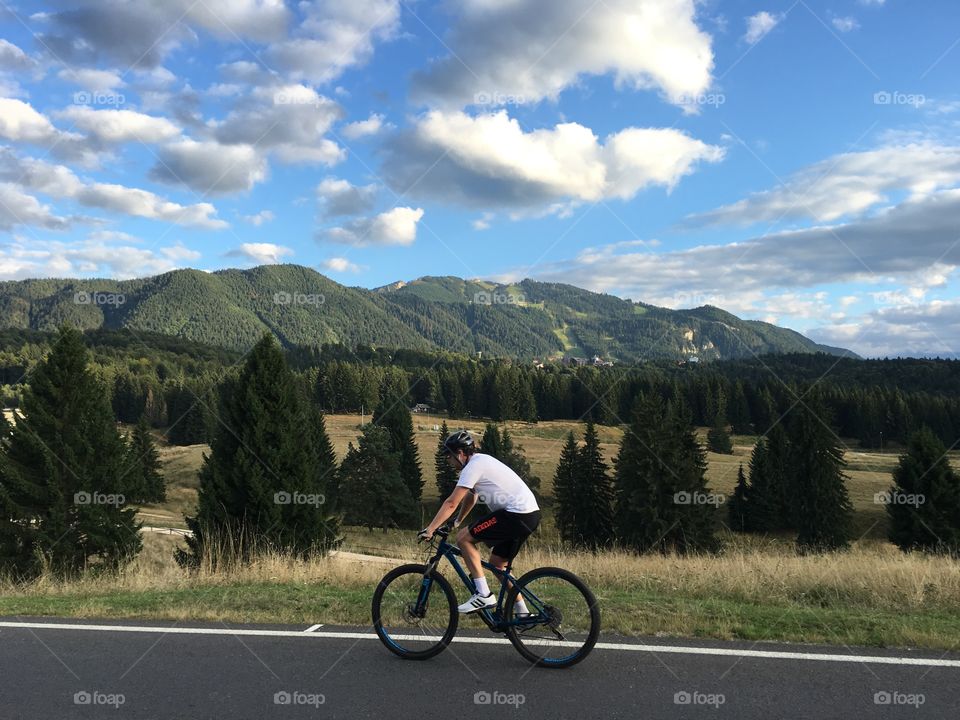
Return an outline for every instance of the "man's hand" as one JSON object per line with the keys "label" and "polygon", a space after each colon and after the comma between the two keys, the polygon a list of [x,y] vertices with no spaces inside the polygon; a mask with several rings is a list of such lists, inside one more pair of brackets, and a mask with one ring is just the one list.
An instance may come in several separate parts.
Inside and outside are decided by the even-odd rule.
{"label": "man's hand", "polygon": [[429,528],[424,528],[417,534],[418,542],[428,541],[433,538],[434,532],[429,530]]}

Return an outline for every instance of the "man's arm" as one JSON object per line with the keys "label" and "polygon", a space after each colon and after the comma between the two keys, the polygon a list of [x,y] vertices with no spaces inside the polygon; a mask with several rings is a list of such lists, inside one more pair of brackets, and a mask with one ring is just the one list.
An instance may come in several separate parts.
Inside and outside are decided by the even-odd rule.
{"label": "man's arm", "polygon": [[[475,501],[475,496],[468,488],[462,487],[456,487],[449,497],[442,503],[436,515],[429,525],[424,529],[430,536],[453,515],[459,505],[468,495],[470,498],[467,508],[467,513],[472,508]],[[466,513],[461,511],[460,518],[465,517]]]}

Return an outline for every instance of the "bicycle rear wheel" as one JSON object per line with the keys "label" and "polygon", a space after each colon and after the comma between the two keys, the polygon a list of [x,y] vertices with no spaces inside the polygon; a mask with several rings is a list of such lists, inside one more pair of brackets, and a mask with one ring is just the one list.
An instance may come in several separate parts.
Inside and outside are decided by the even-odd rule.
{"label": "bicycle rear wheel", "polygon": [[[436,655],[445,649],[452,639],[457,629],[458,619],[456,596],[448,581],[435,571],[425,579],[427,567],[421,564],[408,564],[396,568],[388,573],[377,586],[372,601],[372,617],[376,633],[389,650],[406,659],[424,660]],[[417,602],[423,592],[423,603]]]}
{"label": "bicycle rear wheel", "polygon": [[[569,667],[583,660],[596,644],[600,630],[600,612],[597,601],[589,587],[574,574],[564,569],[546,567],[530,571],[517,580],[507,596],[505,607],[505,617],[507,625],[507,637],[524,658],[541,667],[556,668]],[[531,616],[525,619],[515,619],[515,601],[521,593]]]}

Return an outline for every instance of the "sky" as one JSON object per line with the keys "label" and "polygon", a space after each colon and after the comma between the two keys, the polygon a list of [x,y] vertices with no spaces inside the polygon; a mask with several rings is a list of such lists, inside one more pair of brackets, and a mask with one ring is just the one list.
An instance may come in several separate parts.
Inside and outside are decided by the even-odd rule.
{"label": "sky", "polygon": [[184,267],[212,270],[280,262],[305,264],[346,285],[372,287],[428,275],[561,282],[675,309],[712,304],[745,318],[767,320],[867,356],[960,355],[960,84],[960,4],[953,0],[450,0],[124,0],[35,3],[0,3],[0,280],[40,277],[141,277]]}

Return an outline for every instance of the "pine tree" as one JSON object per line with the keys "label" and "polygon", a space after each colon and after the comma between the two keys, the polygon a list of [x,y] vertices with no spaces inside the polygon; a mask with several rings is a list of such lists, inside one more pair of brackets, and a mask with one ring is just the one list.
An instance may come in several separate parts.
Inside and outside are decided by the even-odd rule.
{"label": "pine tree", "polygon": [[575,543],[579,521],[579,511],[578,462],[579,456],[578,447],[573,433],[571,430],[561,451],[553,482],[553,492],[555,512],[555,521],[562,540],[571,544]]}
{"label": "pine tree", "polygon": [[603,460],[599,445],[599,438],[593,423],[588,422],[585,431],[583,445],[578,452],[576,466],[576,475],[580,508],[579,537],[575,544],[592,549],[597,549],[607,546],[614,538],[613,511],[614,494],[608,466]]}
{"label": "pine tree", "polygon": [[505,427],[500,434],[500,449],[501,457],[498,458],[512,469],[522,479],[539,498],[540,478],[533,473],[529,462],[526,458],[523,446],[515,443]]}
{"label": "pine tree", "polygon": [[789,427],[792,466],[796,480],[797,547],[800,552],[821,552],[846,548],[849,543],[852,508],[845,483],[843,452],[834,434],[825,424],[827,415],[821,402],[812,397],[807,405],[801,404],[795,408]]}
{"label": "pine tree", "polygon": [[768,460],[768,438],[761,438],[754,447],[749,464],[749,485],[745,496],[744,517],[744,526],[747,531],[761,533],[774,532],[781,529],[780,518],[780,497],[779,488],[770,477],[770,464]]}
{"label": "pine tree", "polygon": [[485,454],[492,456],[503,461],[503,454],[501,448],[501,440],[499,431],[496,425],[488,422],[485,427],[480,446],[480,451]]}
{"label": "pine tree", "polygon": [[715,549],[711,506],[703,501],[708,496],[704,477],[706,466],[704,453],[682,408],[672,405],[666,408],[659,398],[648,395],[639,397],[631,416],[631,422],[622,440],[616,461],[615,484],[616,499],[615,522],[618,538],[628,546],[642,552],[652,550],[686,552]]}
{"label": "pine tree", "polygon": [[208,428],[207,407],[217,401],[215,395],[209,388],[187,383],[176,386],[168,392],[167,398],[169,426],[166,433],[167,440],[170,444],[182,446],[207,443],[209,441]]}
{"label": "pine tree", "polygon": [[130,501],[136,503],[154,503],[166,501],[166,487],[158,451],[145,414],[143,414],[135,427],[130,438],[125,472],[129,473],[128,479],[131,495]]}
{"label": "pine tree", "polygon": [[393,450],[389,431],[372,423],[364,427],[356,448],[351,443],[341,468],[342,497],[341,501],[347,523],[363,526],[369,529],[394,527],[413,528],[419,520],[416,505],[410,496],[400,471],[401,454]]}
{"label": "pine tree", "polygon": [[438,493],[441,499],[447,498],[453,491],[456,486],[459,477],[457,472],[450,464],[447,459],[447,453],[445,447],[444,442],[449,433],[448,427],[446,421],[443,421],[439,435],[437,450],[435,454],[435,480]]}
{"label": "pine tree", "polygon": [[739,532],[745,532],[748,528],[747,509],[749,493],[746,477],[741,463],[738,470],[737,482],[734,491],[729,500],[728,505],[728,523],[731,530]]}
{"label": "pine tree", "polygon": [[708,449],[714,453],[731,455],[733,452],[733,447],[731,438],[727,428],[727,423],[723,414],[718,414],[712,427],[708,433]]}
{"label": "pine tree", "polygon": [[319,462],[318,441],[323,432],[315,427],[316,415],[303,401],[282,352],[272,335],[266,334],[249,353],[240,374],[222,385],[219,412],[220,426],[211,443],[211,452],[201,469],[197,515],[186,519],[194,537],[187,538],[188,552],[178,551],[178,561],[193,566],[206,556],[217,565],[216,547],[227,547],[229,554],[225,559],[250,560],[259,549],[288,551],[302,557],[325,552],[338,541],[338,530],[332,508],[326,506],[330,469]]}
{"label": "pine tree", "polygon": [[381,399],[374,413],[372,422],[388,430],[391,440],[391,449],[400,454],[400,473],[414,502],[419,503],[422,497],[423,481],[418,449],[415,440],[412,419],[408,404],[408,395],[405,380],[399,375],[392,375],[385,383]]}
{"label": "pine tree", "polygon": [[91,563],[116,568],[134,556],[142,548],[134,510],[123,507],[129,490],[122,477],[127,448],[117,429],[109,394],[88,367],[88,355],[79,331],[62,328],[47,358],[35,367],[23,396],[23,418],[17,419],[0,459],[0,475],[4,489],[0,497],[5,512],[2,544],[5,556],[0,558],[0,567],[17,577],[31,577],[40,571],[40,559],[59,576],[74,575]]}
{"label": "pine tree", "polygon": [[899,459],[898,465],[893,474],[893,485],[886,498],[886,508],[890,518],[889,539],[903,551],[917,550],[960,556],[960,476],[951,468],[944,445],[929,428],[924,427],[909,438],[906,451]]}

